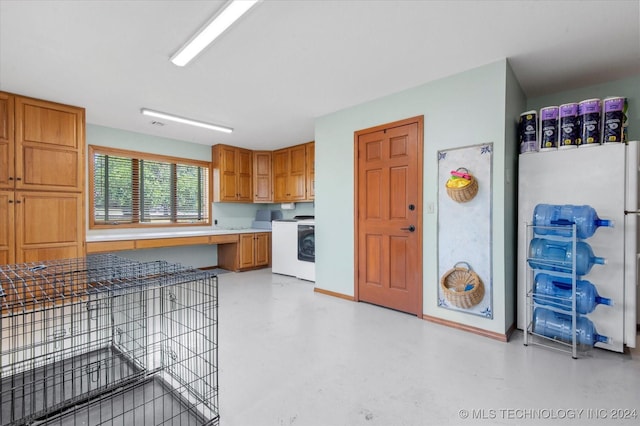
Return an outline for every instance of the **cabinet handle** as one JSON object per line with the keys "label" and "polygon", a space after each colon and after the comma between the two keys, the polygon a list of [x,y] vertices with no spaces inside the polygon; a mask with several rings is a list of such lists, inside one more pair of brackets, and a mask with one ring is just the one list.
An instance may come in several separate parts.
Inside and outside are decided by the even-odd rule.
{"label": "cabinet handle", "polygon": [[13,200],[8,200],[8,203],[11,203],[9,204],[13,203]]}
{"label": "cabinet handle", "polygon": [[21,181],[21,178],[19,177],[16,178],[17,181]]}
{"label": "cabinet handle", "polygon": [[16,204],[20,204],[22,202],[20,200],[16,200],[15,202]]}
{"label": "cabinet handle", "polygon": [[11,181],[12,180],[14,180],[14,178],[12,177],[7,178]]}

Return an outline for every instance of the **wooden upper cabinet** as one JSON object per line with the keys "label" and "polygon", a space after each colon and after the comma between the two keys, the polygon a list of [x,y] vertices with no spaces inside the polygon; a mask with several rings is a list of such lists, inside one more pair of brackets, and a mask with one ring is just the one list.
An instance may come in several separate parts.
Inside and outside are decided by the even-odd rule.
{"label": "wooden upper cabinet", "polygon": [[307,193],[306,200],[315,200],[315,142],[310,142],[306,144],[306,160],[307,164],[306,173],[307,171],[306,180],[306,189]]}
{"label": "wooden upper cabinet", "polygon": [[14,178],[15,174],[14,169],[14,96],[6,93],[0,92],[0,188],[14,188]]}
{"label": "wooden upper cabinet", "polygon": [[82,192],[84,179],[83,169],[85,138],[84,132],[85,112],[83,108],[76,107],[23,97],[15,95],[15,188],[19,189]]}
{"label": "wooden upper cabinet", "polygon": [[214,201],[267,203],[276,202],[298,202],[314,200],[315,159],[314,150],[314,142],[307,143],[273,151],[252,151],[222,144],[214,145],[212,151]]}
{"label": "wooden upper cabinet", "polygon": [[306,149],[305,145],[299,145],[290,148],[290,170],[289,181],[290,185],[289,189],[291,201],[302,201],[306,199]]}
{"label": "wooden upper cabinet", "polygon": [[273,151],[274,202],[283,202],[304,201],[306,198],[306,149],[305,145],[298,145],[280,150]]}
{"label": "wooden upper cabinet", "polygon": [[253,187],[254,191],[253,202],[258,203],[273,202],[272,175],[272,155],[271,151],[253,151]]}
{"label": "wooden upper cabinet", "polygon": [[277,202],[288,201],[287,194],[287,185],[289,173],[289,150],[285,148],[280,150],[273,151],[272,155],[273,173],[274,201]]}
{"label": "wooden upper cabinet", "polygon": [[253,158],[252,151],[245,149],[219,144],[212,147],[212,160],[214,172],[214,201],[218,202],[222,201],[233,202],[250,202],[253,200],[252,185],[252,168]]}
{"label": "wooden upper cabinet", "polygon": [[253,155],[251,150],[238,148],[238,152],[237,156],[238,160],[238,201],[249,202],[253,201],[252,180],[252,172]]}

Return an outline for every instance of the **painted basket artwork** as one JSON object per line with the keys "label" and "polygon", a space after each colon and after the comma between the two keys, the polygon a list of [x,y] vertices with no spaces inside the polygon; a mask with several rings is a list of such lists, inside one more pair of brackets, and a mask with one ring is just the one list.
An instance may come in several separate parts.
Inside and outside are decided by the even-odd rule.
{"label": "painted basket artwork", "polygon": [[460,167],[455,171],[451,171],[451,176],[447,181],[445,185],[447,193],[452,200],[460,203],[464,203],[472,200],[478,192],[478,181],[466,168]]}
{"label": "painted basket artwork", "polygon": [[484,296],[485,290],[482,281],[467,262],[459,262],[442,276],[440,284],[445,298],[452,304],[460,308],[468,309],[480,303]]}

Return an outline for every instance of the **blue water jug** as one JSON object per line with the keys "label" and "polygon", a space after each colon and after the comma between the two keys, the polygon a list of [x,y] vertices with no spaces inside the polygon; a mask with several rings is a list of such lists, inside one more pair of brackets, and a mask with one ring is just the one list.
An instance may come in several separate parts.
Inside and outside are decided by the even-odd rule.
{"label": "blue water jug", "polygon": [[[534,310],[533,321],[533,332],[550,338],[560,340],[568,343],[572,343],[572,318],[570,315],[558,313],[545,308],[538,307]],[[587,317],[581,316],[577,316],[576,321],[576,330],[577,342],[584,345],[593,346],[596,342],[609,343],[609,337],[598,334],[594,324]]]}
{"label": "blue water jug", "polygon": [[[534,301],[541,305],[546,305],[568,311],[572,310],[572,282],[571,278],[554,276],[544,273],[540,273],[535,276],[533,288],[534,297]],[[596,288],[591,282],[584,280],[576,280],[576,311],[581,314],[587,314],[593,311],[598,304],[613,306],[613,300],[599,296]]]}
{"label": "blue water jug", "polygon": [[588,205],[577,206],[575,205],[561,205],[539,204],[534,208],[533,219],[533,226],[555,227],[559,228],[540,228],[534,227],[534,232],[539,235],[554,235],[566,237],[571,237],[572,231],[571,225],[575,223],[577,237],[581,239],[585,239],[593,236],[598,227],[613,227],[614,223],[612,220],[600,219],[597,214],[594,208]]}
{"label": "blue water jug", "polygon": [[[533,238],[530,243],[529,252],[529,258],[528,262],[531,268],[562,272],[571,273],[572,264],[573,258],[572,241],[562,241],[550,240],[542,238]],[[576,275],[584,275],[588,274],[594,264],[605,264],[606,260],[601,257],[595,257],[590,245],[579,240],[576,244]]]}

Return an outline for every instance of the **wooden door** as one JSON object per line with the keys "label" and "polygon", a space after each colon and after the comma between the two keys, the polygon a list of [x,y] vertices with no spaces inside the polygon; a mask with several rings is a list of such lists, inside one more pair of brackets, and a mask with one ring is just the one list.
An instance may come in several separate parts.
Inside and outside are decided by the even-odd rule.
{"label": "wooden door", "polygon": [[421,316],[422,312],[422,156],[422,116],[407,120],[357,132],[355,136],[357,152],[356,185],[356,299]]}
{"label": "wooden door", "polygon": [[272,155],[270,151],[253,151],[253,183],[254,193],[253,202],[273,202],[272,191]]}
{"label": "wooden door", "polygon": [[0,188],[14,188],[14,101],[14,97],[6,93],[0,92]]}
{"label": "wooden door", "polygon": [[50,102],[15,96],[15,169],[16,189],[51,190],[81,192],[83,188],[84,176],[83,170],[84,148],[84,109]]}
{"label": "wooden door", "polygon": [[80,257],[84,255],[84,229],[82,195],[75,193],[49,192],[15,192],[16,263]]}
{"label": "wooden door", "polygon": [[306,145],[307,176],[306,187],[307,195],[306,200],[314,200],[315,196],[315,142],[311,142]]}
{"label": "wooden door", "polygon": [[253,158],[252,151],[247,149],[237,148],[237,168],[236,166],[237,173],[237,201],[251,202],[253,200],[252,183],[252,160]]}
{"label": "wooden door", "polygon": [[15,228],[14,219],[14,191],[0,191],[0,265],[11,264],[15,263],[14,256],[15,251],[14,232]]}

